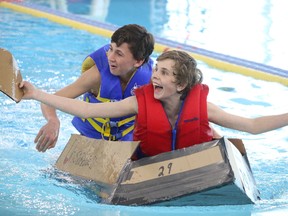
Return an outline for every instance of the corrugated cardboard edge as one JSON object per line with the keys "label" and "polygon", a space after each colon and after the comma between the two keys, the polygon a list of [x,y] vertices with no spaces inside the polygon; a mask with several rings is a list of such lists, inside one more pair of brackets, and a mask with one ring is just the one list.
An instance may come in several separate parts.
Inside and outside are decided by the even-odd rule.
{"label": "corrugated cardboard edge", "polygon": [[11,53],[7,50],[2,48],[0,48],[0,91],[2,92],[13,100],[17,103],[20,102],[24,94],[22,89],[19,88],[19,85],[22,81],[22,76],[17,63],[15,59]]}
{"label": "corrugated cardboard edge", "polygon": [[[234,178],[235,178],[234,182],[242,191],[246,193],[253,203],[254,203],[258,200],[260,200],[260,194],[257,188],[255,179],[254,178],[246,152],[245,147],[241,139],[228,139],[224,137],[225,143],[225,148],[230,162],[230,166],[231,166],[234,174]],[[244,153],[240,151],[245,151],[245,155]]]}

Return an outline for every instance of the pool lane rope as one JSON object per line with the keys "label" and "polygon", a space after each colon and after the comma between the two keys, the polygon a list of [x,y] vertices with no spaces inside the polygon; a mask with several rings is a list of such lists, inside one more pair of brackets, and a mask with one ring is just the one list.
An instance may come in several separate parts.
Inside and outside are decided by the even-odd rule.
{"label": "pool lane rope", "polygon": [[[176,49],[183,50],[187,52],[196,59],[201,61],[212,67],[225,71],[237,73],[259,79],[273,82],[277,82],[282,84],[288,86],[288,71],[278,68],[242,59],[222,54],[185,44],[180,43],[162,38],[155,37],[156,42],[154,51],[158,53],[171,49]],[[0,7],[8,8],[16,11],[38,17],[45,18],[51,21],[78,29],[85,30],[91,33],[110,38],[113,33],[118,27],[118,26],[95,21],[80,17],[76,15],[62,12],[48,8],[29,3],[21,2],[10,2],[0,1]]]}

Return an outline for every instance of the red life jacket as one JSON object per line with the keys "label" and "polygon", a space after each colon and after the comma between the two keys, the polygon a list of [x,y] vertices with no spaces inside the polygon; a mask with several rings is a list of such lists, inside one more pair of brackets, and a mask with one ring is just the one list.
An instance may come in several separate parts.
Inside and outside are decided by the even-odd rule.
{"label": "red life jacket", "polygon": [[[136,117],[136,122],[134,132],[134,140],[140,140],[140,148],[142,153],[147,156],[152,156],[163,152],[167,152],[173,150],[172,144],[173,142],[172,128],[160,101],[154,98],[153,84],[149,84],[136,90],[136,95],[138,103],[138,114]],[[208,86],[203,84],[199,84],[191,89],[184,101],[181,113],[179,113],[178,122],[175,127],[174,134],[176,131],[175,149],[180,149],[212,140],[213,134],[208,122],[207,107],[207,97],[209,90]]]}

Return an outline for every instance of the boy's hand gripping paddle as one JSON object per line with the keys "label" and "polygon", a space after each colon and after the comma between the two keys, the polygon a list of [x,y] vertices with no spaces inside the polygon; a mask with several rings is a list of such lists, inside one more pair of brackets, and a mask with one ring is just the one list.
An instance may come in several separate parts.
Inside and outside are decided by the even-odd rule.
{"label": "boy's hand gripping paddle", "polygon": [[19,88],[19,84],[21,83],[22,79],[22,77],[17,63],[15,59],[11,53],[7,50],[0,48],[0,91],[7,95],[9,97],[17,103],[22,99],[23,95],[23,90]]}

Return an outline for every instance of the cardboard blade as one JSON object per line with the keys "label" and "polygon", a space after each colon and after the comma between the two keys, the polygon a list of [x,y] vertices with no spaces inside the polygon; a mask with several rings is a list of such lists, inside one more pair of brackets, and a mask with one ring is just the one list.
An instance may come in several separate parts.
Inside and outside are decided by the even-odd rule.
{"label": "cardboard blade", "polygon": [[17,62],[13,56],[9,51],[2,48],[0,48],[0,91],[7,95],[9,97],[13,100],[18,103],[22,99],[23,95],[23,90],[19,88],[19,84],[20,84],[22,80],[22,76],[19,69]]}

